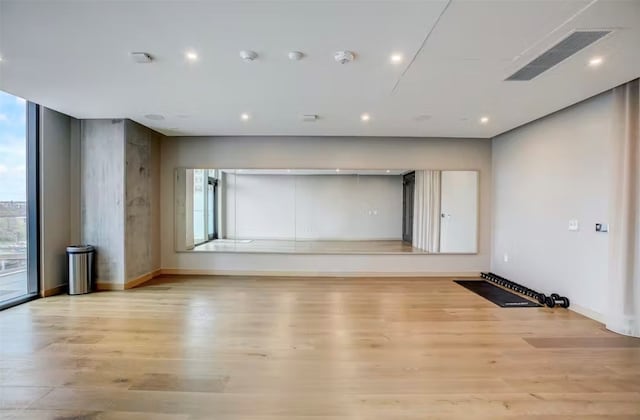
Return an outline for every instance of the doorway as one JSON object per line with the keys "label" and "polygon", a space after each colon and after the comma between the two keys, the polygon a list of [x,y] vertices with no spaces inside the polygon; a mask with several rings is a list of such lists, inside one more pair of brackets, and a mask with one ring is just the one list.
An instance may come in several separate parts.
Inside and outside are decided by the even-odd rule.
{"label": "doorway", "polygon": [[412,243],[413,235],[414,200],[415,182],[415,172],[411,172],[403,175],[403,219],[402,238],[404,242]]}
{"label": "doorway", "polygon": [[218,230],[216,221],[217,219],[217,189],[218,184],[217,179],[212,177],[208,177],[207,186],[207,235],[209,241],[213,240],[218,239]]}

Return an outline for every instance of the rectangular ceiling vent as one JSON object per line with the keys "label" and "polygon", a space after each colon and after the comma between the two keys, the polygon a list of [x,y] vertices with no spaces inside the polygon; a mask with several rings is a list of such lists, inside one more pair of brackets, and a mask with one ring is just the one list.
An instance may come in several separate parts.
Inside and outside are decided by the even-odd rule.
{"label": "rectangular ceiling vent", "polygon": [[575,31],[558,43],[506,79],[506,81],[529,81],[558,64],[564,60],[590,45],[612,32],[609,30],[602,30],[598,31],[592,30],[590,31]]}

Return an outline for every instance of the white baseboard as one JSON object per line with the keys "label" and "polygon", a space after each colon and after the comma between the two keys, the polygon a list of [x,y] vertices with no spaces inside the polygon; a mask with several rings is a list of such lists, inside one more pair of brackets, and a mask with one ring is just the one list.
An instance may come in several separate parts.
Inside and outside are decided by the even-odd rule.
{"label": "white baseboard", "polygon": [[605,323],[605,318],[604,314],[603,314],[573,303],[571,303],[569,309],[579,314],[596,321],[603,324]]}
{"label": "white baseboard", "polygon": [[160,270],[160,275],[199,275],[238,276],[265,276],[288,277],[448,277],[479,277],[480,272],[339,272],[291,271],[250,271],[228,270],[194,269],[164,268]]}

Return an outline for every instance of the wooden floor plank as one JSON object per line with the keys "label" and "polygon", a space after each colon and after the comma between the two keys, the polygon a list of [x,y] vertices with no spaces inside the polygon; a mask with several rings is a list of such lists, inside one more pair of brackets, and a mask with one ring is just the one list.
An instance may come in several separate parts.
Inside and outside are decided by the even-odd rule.
{"label": "wooden floor plank", "polygon": [[32,302],[0,312],[0,417],[10,419],[103,419],[215,420],[448,418],[517,419],[535,418],[618,419],[640,418],[640,340],[617,336],[593,321],[562,308],[500,308],[446,279],[368,278],[281,278],[184,276],[157,278],[142,287],[128,291],[96,293],[83,296],[57,296]]}

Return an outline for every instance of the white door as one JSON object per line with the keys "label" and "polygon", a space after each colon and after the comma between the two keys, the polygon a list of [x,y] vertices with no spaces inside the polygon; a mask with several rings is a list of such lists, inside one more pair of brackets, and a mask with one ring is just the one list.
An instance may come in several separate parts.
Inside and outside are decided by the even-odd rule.
{"label": "white door", "polygon": [[441,211],[440,252],[445,253],[477,253],[478,197],[478,171],[442,171],[441,180]]}

